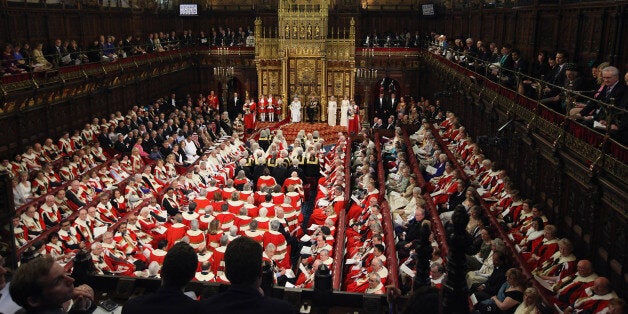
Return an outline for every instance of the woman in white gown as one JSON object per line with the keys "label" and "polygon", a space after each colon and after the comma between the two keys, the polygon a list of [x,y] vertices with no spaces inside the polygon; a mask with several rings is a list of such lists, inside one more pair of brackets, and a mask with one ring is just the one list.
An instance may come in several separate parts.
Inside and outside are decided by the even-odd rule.
{"label": "woman in white gown", "polygon": [[298,98],[299,97],[295,96],[293,101],[290,105],[291,115],[291,122],[295,123],[301,121],[301,103]]}
{"label": "woman in white gown", "polygon": [[347,127],[348,125],[348,113],[349,109],[351,106],[348,96],[345,95],[341,103],[341,108],[340,125],[343,126]]}
{"label": "woman in white gown", "polygon": [[332,95],[328,103],[328,108],[327,112],[328,116],[327,119],[329,127],[330,126],[334,126],[336,125],[337,111],[337,102],[334,96]]}

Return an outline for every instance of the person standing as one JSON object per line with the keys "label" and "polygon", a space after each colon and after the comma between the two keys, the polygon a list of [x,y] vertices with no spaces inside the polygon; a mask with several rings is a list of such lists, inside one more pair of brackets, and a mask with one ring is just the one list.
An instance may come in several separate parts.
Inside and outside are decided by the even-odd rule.
{"label": "person standing", "polygon": [[235,93],[234,91],[233,96],[229,101],[227,111],[228,111],[229,119],[233,122],[239,113],[243,113],[243,102],[241,98],[236,91]]}
{"label": "person standing", "polygon": [[328,114],[327,121],[329,126],[334,126],[336,125],[337,107],[337,102],[334,96],[332,95],[328,103],[328,107],[327,114]]}
{"label": "person standing", "polygon": [[345,95],[342,101],[341,102],[341,106],[340,111],[341,113],[339,125],[347,127],[348,125],[348,113],[351,106],[348,96]]}

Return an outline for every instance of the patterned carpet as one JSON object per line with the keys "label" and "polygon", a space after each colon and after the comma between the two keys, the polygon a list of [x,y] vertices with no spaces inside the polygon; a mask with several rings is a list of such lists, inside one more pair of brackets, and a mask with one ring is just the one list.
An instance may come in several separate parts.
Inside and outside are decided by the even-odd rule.
{"label": "patterned carpet", "polygon": [[340,132],[347,133],[347,128],[343,126],[330,126],[326,123],[307,123],[303,122],[282,124],[281,122],[273,123],[266,122],[264,123],[257,123],[256,128],[256,134],[257,131],[267,127],[272,130],[276,129],[279,123],[279,129],[282,130],[287,142],[289,143],[293,142],[300,130],[304,130],[307,134],[317,130],[320,136],[325,140],[325,143],[332,143],[336,142],[338,138],[337,134]]}

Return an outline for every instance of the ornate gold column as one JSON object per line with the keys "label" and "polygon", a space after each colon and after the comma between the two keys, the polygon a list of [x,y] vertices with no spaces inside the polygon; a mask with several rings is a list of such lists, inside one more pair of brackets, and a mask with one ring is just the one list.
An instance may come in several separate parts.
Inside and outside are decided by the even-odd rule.
{"label": "ornate gold column", "polygon": [[327,71],[327,61],[325,56],[324,55],[321,59],[322,64],[321,73],[322,77],[321,84],[321,97],[320,101],[321,107],[321,113],[320,121],[322,122],[326,122],[327,120],[327,80],[328,76]]}
{"label": "ornate gold column", "polygon": [[[260,59],[260,53],[261,55],[260,49],[257,48],[255,49],[256,53],[254,61],[256,65],[258,85],[257,97],[255,99],[256,103],[262,90],[262,69]],[[261,20],[259,17],[254,20],[254,28],[255,38],[257,42],[256,46],[260,45],[262,40],[261,39],[262,31]]]}
{"label": "ornate gold column", "polygon": [[281,58],[282,73],[281,77],[282,83],[282,93],[284,101],[283,100],[282,112],[286,118],[288,116],[288,109],[289,105],[292,101],[293,95],[289,95],[288,81],[288,77],[289,73],[288,68],[288,54],[286,50],[283,50],[282,59]]}

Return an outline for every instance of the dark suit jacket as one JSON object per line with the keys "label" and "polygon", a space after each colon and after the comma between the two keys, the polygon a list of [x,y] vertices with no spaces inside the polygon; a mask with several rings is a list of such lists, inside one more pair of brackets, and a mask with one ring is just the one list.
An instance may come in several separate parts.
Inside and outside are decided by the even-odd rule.
{"label": "dark suit jacket", "polygon": [[495,267],[492,273],[484,284],[486,288],[482,291],[490,296],[496,295],[502,285],[506,280],[506,272],[508,268],[504,266],[498,266],[500,267]]}
{"label": "dark suit jacket", "polygon": [[528,62],[524,59],[523,58],[519,58],[517,61],[513,61],[513,70],[514,70],[523,74],[526,74],[528,70],[529,66]]}
{"label": "dark suit jacket", "polygon": [[284,166],[277,166],[271,169],[271,174],[276,180],[279,185],[282,186],[285,180],[288,176],[287,168]]}
{"label": "dark suit jacket", "polygon": [[298,313],[292,305],[285,301],[261,295],[260,292],[251,287],[238,285],[232,285],[228,290],[205,300],[201,300],[201,313],[223,314],[229,314],[234,313],[245,314],[249,313],[254,314],[271,314]]}
{"label": "dark suit jacket", "polygon": [[122,309],[122,314],[145,313],[187,313],[199,313],[200,309],[200,303],[183,294],[183,293],[180,289],[167,287],[162,287],[154,293],[140,296],[132,299],[127,302]]}
{"label": "dark suit jacket", "polygon": [[[616,102],[614,103],[619,104],[623,98],[626,87],[622,82],[618,82],[615,86],[610,93],[607,93],[608,88],[606,85],[603,89],[595,98],[595,99],[606,103],[610,103],[612,98]],[[595,102],[590,102],[582,109],[581,114],[582,116],[595,115],[595,111],[599,108],[599,104]]]}
{"label": "dark suit jacket", "polygon": [[461,194],[457,192],[451,195],[450,196],[448,202],[449,206],[449,210],[452,210],[456,208],[456,206],[462,204],[466,197],[464,190]]}
{"label": "dark suit jacket", "polygon": [[113,143],[109,138],[106,133],[100,133],[97,138],[100,143],[101,147],[105,149],[114,147],[113,146]]}
{"label": "dark suit jacket", "polygon": [[[399,98],[396,97],[394,100],[391,97],[388,102],[387,115],[388,116],[392,114],[394,112],[396,112],[397,107],[399,103]],[[387,118],[389,117],[385,117]]]}
{"label": "dark suit jacket", "polygon": [[564,63],[561,69],[561,67],[557,65],[553,71],[548,74],[550,75],[547,79],[548,82],[555,85],[562,86],[564,85],[564,82],[566,78],[566,73],[565,75],[566,69]]}
{"label": "dark suit jacket", "polygon": [[388,104],[386,98],[382,98],[380,102],[380,97],[376,97],[374,107],[375,111],[375,115],[383,120],[387,119],[386,115]]}
{"label": "dark suit jacket", "polygon": [[227,110],[229,114],[229,116],[232,120],[236,118],[238,113],[243,113],[243,101],[241,96],[238,96],[237,102],[233,96],[232,95],[229,100],[228,106]]}
{"label": "dark suit jacket", "polygon": [[80,207],[85,206],[86,204],[80,200],[78,198],[71,189],[68,189],[65,193],[65,195],[67,199]]}
{"label": "dark suit jacket", "polygon": [[133,146],[128,145],[128,143],[124,142],[116,141],[114,145],[114,148],[118,151],[122,153],[130,152],[132,147]]}

